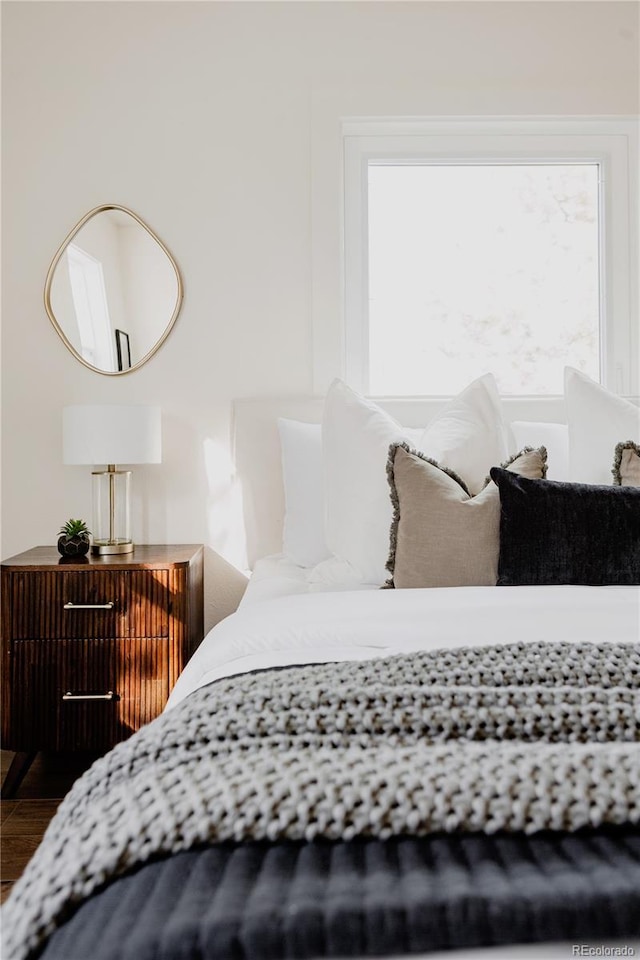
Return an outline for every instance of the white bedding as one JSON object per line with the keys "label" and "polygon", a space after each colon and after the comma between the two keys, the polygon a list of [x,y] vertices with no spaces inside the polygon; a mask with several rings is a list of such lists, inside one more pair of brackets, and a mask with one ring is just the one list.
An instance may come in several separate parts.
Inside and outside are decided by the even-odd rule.
{"label": "white bedding", "polygon": [[[417,650],[519,641],[524,643],[546,638],[599,642],[610,640],[640,642],[640,587],[537,586],[519,587],[471,587],[409,590],[347,589],[338,584],[310,582],[308,571],[277,555],[259,561],[239,610],[211,630],[179,678],[165,709],[171,709],[192,691],[212,681],[251,670],[300,663],[358,660]],[[559,960],[575,954],[576,945],[587,950],[625,950],[625,955],[640,954],[640,943],[636,940],[586,943],[578,941],[495,946],[415,955],[416,960]]]}
{"label": "white bedding", "polygon": [[269,578],[265,569],[263,592],[272,597],[258,600],[258,580],[252,598],[244,602],[238,611],[213,628],[191,658],[170,696],[166,710],[173,707],[199,686],[235,674],[282,665],[368,659],[418,650],[512,642],[531,642],[539,639],[640,642],[640,587],[541,586],[440,588],[404,590],[348,590],[311,593],[305,579],[294,579],[298,592],[283,594],[286,578]]}
{"label": "white bedding", "polygon": [[[240,604],[241,608],[260,601],[288,595],[345,590],[378,590],[378,586],[374,584],[360,584],[354,581],[353,576],[339,579],[316,576],[311,580],[314,571],[296,564],[283,554],[265,556],[257,561]],[[332,560],[323,566],[338,572],[343,568]]]}

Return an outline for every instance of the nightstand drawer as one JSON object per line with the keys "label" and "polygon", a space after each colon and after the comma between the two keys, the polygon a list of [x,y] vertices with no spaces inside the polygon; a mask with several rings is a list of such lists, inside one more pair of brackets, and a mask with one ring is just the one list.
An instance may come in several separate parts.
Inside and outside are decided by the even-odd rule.
{"label": "nightstand drawer", "polygon": [[9,595],[5,598],[10,608],[11,636],[15,639],[52,638],[166,637],[169,631],[169,586],[167,570],[94,570],[66,571],[56,570],[32,572],[13,571],[9,579]]}
{"label": "nightstand drawer", "polygon": [[25,748],[61,750],[106,750],[161,713],[169,692],[169,643],[163,638],[132,638],[112,640],[17,640],[12,643],[11,670],[12,701],[11,706],[12,723],[21,731],[21,743]]}

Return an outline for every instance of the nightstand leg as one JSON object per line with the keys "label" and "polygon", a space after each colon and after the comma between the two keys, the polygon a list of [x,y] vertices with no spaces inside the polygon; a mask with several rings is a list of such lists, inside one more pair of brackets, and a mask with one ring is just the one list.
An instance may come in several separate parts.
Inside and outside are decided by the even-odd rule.
{"label": "nightstand leg", "polygon": [[13,798],[36,756],[37,752],[19,752],[15,754],[5,777],[1,790],[1,799],[5,800]]}

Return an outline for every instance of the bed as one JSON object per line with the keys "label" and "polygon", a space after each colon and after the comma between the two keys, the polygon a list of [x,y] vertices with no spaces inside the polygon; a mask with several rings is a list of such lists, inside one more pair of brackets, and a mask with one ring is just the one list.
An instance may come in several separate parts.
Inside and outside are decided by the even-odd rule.
{"label": "bed", "polygon": [[[609,487],[595,479],[572,490],[571,427],[559,422],[564,409],[526,410],[500,402],[499,423],[508,418],[512,453],[503,461],[486,433],[471,464],[466,430],[485,430],[499,403],[483,385],[480,426],[465,407],[430,412],[426,437],[424,405],[383,410],[360,398],[336,397],[340,469],[359,481],[349,501],[349,482],[341,482],[332,542],[318,516],[330,513],[331,476],[316,484],[319,465],[327,455],[327,406],[316,400],[236,404],[236,461],[243,480],[253,574],[240,608],[208,634],[179,678],[163,715],[98,761],[65,798],[40,847],[4,909],[5,956],[105,960],[118,958],[247,960],[367,957],[569,957],[585,943],[616,956],[640,949],[640,488],[634,481],[640,456],[637,407],[605,396],[578,377],[592,467],[607,450],[607,472],[619,440],[622,481]],[[506,553],[505,506],[524,497],[537,526],[549,514],[543,582],[531,582],[531,549]],[[461,519],[465,536],[438,537],[448,548],[437,556],[410,532],[448,511]],[[367,486],[361,442],[389,449],[384,482]],[[590,564],[586,584],[574,571],[586,552],[578,541],[583,510],[589,522]],[[571,496],[571,538],[558,539],[566,497]],[[457,431],[457,444],[443,444],[442,411]],[[432,585],[401,589],[417,570]],[[493,460],[492,484],[484,484],[483,455]],[[377,527],[378,500],[396,491]],[[408,426],[394,438],[388,410]],[[427,488],[440,506],[423,516]],[[475,468],[476,493],[458,476]],[[591,404],[604,406],[601,437]],[[421,492],[415,503],[406,498],[417,481]],[[481,563],[473,542],[484,536]],[[420,450],[438,448],[440,461]],[[409,467],[406,489],[399,463]],[[474,581],[452,586],[451,576]]]}

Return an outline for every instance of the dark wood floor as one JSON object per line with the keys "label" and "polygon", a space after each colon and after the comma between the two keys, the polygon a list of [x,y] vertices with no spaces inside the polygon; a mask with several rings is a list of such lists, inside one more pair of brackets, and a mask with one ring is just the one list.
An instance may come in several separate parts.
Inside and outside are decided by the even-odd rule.
{"label": "dark wood floor", "polygon": [[[95,757],[82,755],[38,755],[21,785],[14,799],[2,801],[0,805],[1,824],[0,849],[0,902],[4,901],[12,885],[19,877],[38,845],[61,800],[68,791],[76,778],[90,765]],[[3,780],[13,755],[7,751],[0,751],[0,774]]]}

